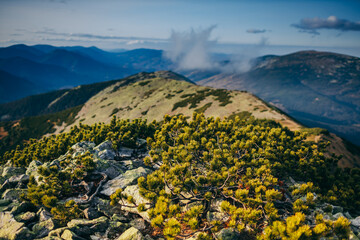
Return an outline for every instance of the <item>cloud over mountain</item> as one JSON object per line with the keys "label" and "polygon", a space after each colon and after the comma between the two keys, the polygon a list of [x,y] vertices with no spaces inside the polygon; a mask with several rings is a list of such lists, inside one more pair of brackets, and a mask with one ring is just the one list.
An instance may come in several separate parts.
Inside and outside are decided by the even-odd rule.
{"label": "cloud over mountain", "polygon": [[300,20],[300,23],[295,24],[291,24],[291,26],[300,29],[300,31],[318,35],[321,34],[316,30],[325,29],[331,29],[343,31],[360,31],[360,21],[356,22],[345,19],[340,19],[335,16],[329,16],[328,18],[324,19],[316,17],[314,18],[305,18]]}

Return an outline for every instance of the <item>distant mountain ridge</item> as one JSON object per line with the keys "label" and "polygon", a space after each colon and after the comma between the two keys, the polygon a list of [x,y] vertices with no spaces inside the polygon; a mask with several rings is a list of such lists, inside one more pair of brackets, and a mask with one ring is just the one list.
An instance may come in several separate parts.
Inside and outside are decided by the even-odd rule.
{"label": "distant mountain ridge", "polygon": [[23,88],[16,92],[10,85],[11,81],[4,76],[8,75],[0,75],[0,81],[7,81],[9,84],[0,86],[2,91],[15,94],[11,96],[4,95],[0,100],[2,102],[8,102],[37,93],[64,88],[70,88],[79,85],[112,80],[122,78],[139,72],[146,71],[167,70],[170,63],[169,61],[162,59],[162,51],[149,49],[139,49],[121,52],[107,52],[95,47],[86,48],[84,47],[56,47],[48,45],[41,45],[29,46],[22,44],[0,48],[0,70],[31,83],[32,87]]}
{"label": "distant mountain ridge", "polygon": [[[237,74],[218,73],[211,76],[200,79],[198,78],[197,84],[229,89],[247,90],[255,94],[265,100],[275,105],[304,124],[313,127],[321,127],[326,128],[355,143],[360,146],[360,58],[334,53],[310,51],[303,51],[283,56],[271,56],[259,58],[255,66],[248,72]],[[196,79],[196,71],[191,73]],[[200,75],[205,75],[201,71]]]}
{"label": "distant mountain ridge", "polygon": [[[360,69],[359,58],[328,52],[303,51],[282,56],[268,55],[260,57],[251,61],[253,66],[249,71],[241,73],[225,73],[217,68],[209,70],[184,70],[179,72],[198,84],[203,85],[229,89],[245,90],[253,93],[281,109],[304,124],[313,127],[320,127],[328,129],[360,146],[360,89]],[[114,52],[109,52],[93,47],[88,48],[79,46],[71,47],[56,47],[48,45],[37,45],[33,46],[15,45],[5,48],[0,48],[0,70],[8,75],[0,74],[0,81],[8,83],[0,85],[0,91],[5,92],[0,101],[8,102],[38,93],[66,88],[70,88],[81,85],[121,78],[141,72],[148,72],[173,69],[177,66],[168,59],[163,58],[163,51],[150,49],[136,49],[128,51]],[[214,59],[225,68],[234,64],[230,55],[213,55]],[[17,88],[11,85],[22,80],[27,87]],[[18,80],[10,81],[10,76],[16,77]],[[9,76],[8,80],[3,76]]]}

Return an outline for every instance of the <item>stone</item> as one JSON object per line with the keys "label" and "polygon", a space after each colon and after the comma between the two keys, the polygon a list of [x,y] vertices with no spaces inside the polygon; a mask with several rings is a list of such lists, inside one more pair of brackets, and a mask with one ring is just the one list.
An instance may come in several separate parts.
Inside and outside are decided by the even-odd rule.
{"label": "stone", "polygon": [[83,219],[74,219],[67,223],[67,227],[72,231],[77,228],[82,228],[87,227],[91,228],[91,231],[96,232],[105,232],[108,224],[108,219],[104,216],[101,217],[96,219],[91,220]]}
{"label": "stone", "polygon": [[1,199],[0,202],[0,207],[7,206],[13,201],[9,200]]}
{"label": "stone", "polygon": [[132,227],[128,229],[123,233],[122,233],[120,237],[115,240],[143,240],[145,239],[141,232],[137,229],[133,227]]}
{"label": "stone", "polygon": [[111,180],[104,184],[103,188],[104,190],[100,192],[105,195],[109,196],[115,192],[119,188],[123,189],[128,186],[136,183],[137,179],[142,176],[145,176],[151,172],[151,170],[150,169],[146,169],[142,167],[139,167],[139,168],[131,170],[126,171],[124,174],[120,175],[112,180]]}
{"label": "stone", "polygon": [[65,230],[64,231],[61,236],[61,239],[68,240],[81,240],[85,239],[78,236],[73,232],[67,229]]}
{"label": "stone", "polygon": [[351,225],[355,226],[356,227],[360,228],[360,216],[356,217],[356,218],[351,220]]}
{"label": "stone", "polygon": [[146,229],[146,225],[145,220],[141,218],[136,218],[138,219],[132,219],[134,220],[130,221],[130,225],[133,227],[134,227],[139,230],[144,230]]}
{"label": "stone", "polygon": [[[126,187],[122,192],[128,196],[132,196],[136,204],[137,205],[142,204],[146,204],[150,203],[150,201],[141,196],[139,190],[140,190],[138,185],[136,184],[137,185],[133,185]],[[149,216],[147,212],[139,212],[137,208],[126,207],[122,207],[122,209],[128,212],[130,212],[138,214],[145,220],[148,222],[150,222],[150,220]]]}
{"label": "stone", "polygon": [[62,233],[68,228],[64,227],[62,228],[58,228],[53,230],[49,232],[48,236],[50,236],[61,237]]}
{"label": "stone", "polygon": [[15,167],[6,167],[3,169],[2,176],[3,177],[7,179],[11,178],[12,176],[21,175],[25,173],[25,168]]}
{"label": "stone", "polygon": [[113,179],[117,177],[121,174],[123,174],[122,167],[121,163],[117,161],[113,160],[95,159],[94,163],[95,162],[97,166],[96,169],[99,172],[105,173],[108,177],[109,179]]}
{"label": "stone", "polygon": [[21,214],[20,214],[16,216],[15,215],[15,219],[19,222],[29,223],[30,222],[34,220],[35,220],[36,216],[37,215],[33,212],[26,212]]}
{"label": "stone", "polygon": [[36,206],[29,202],[23,202],[18,205],[14,206],[11,211],[12,214],[15,215],[26,212],[35,212],[36,210]]}
{"label": "stone", "polygon": [[55,225],[52,219],[48,219],[48,220],[41,222],[38,223],[33,226],[33,231],[37,238],[41,238],[47,236],[50,232],[52,230],[55,228]]}
{"label": "stone", "polygon": [[221,212],[209,212],[211,211],[207,212],[207,213],[206,217],[209,222],[215,221],[226,222],[229,218],[230,217],[226,214]]}
{"label": "stone", "polygon": [[116,156],[116,154],[114,150],[113,150],[106,149],[98,153],[98,158],[106,160],[114,160]]}
{"label": "stone", "polygon": [[39,218],[39,220],[40,222],[47,221],[47,220],[52,218],[52,214],[45,209],[44,208],[40,208],[38,212],[36,213]]}
{"label": "stone", "polygon": [[24,223],[17,222],[13,216],[10,212],[0,212],[0,239],[18,240],[23,239],[32,239],[32,235],[28,228],[26,228]]}
{"label": "stone", "polygon": [[10,183],[14,183],[16,184],[20,182],[23,183],[27,183],[29,180],[29,175],[23,174],[22,175],[18,175],[10,177],[9,180]]}
{"label": "stone", "polygon": [[124,158],[130,158],[132,155],[134,151],[135,150],[125,147],[120,147],[118,151],[118,153],[119,157]]}
{"label": "stone", "polygon": [[86,218],[90,220],[95,219],[100,217],[100,214],[96,209],[91,207],[92,208],[87,208],[83,211]]}
{"label": "stone", "polygon": [[43,238],[38,238],[34,240],[64,240],[62,238],[55,236],[47,236]]}
{"label": "stone", "polygon": [[225,228],[220,231],[220,232],[216,234],[216,237],[220,240],[230,240],[241,239],[240,236],[239,232],[232,228]]}
{"label": "stone", "polygon": [[27,194],[27,190],[23,189],[8,189],[2,194],[2,198],[6,200],[19,200],[21,195],[23,194]]}
{"label": "stone", "polygon": [[333,206],[332,210],[332,214],[342,213],[343,212],[343,208],[339,206]]}
{"label": "stone", "polygon": [[113,239],[117,238],[122,233],[127,229],[129,228],[129,224],[120,222],[118,221],[111,221],[110,220],[109,225],[106,231],[107,235],[108,238]]}
{"label": "stone", "polygon": [[95,206],[97,206],[97,210],[101,213],[110,218],[114,213],[120,212],[120,209],[119,209],[115,207],[110,205],[110,202],[111,201],[100,198],[95,198],[94,201]]}
{"label": "stone", "polygon": [[110,140],[107,140],[103,142],[98,145],[99,146],[94,147],[94,149],[96,152],[100,152],[104,150],[113,150],[112,143]]}
{"label": "stone", "polygon": [[345,217],[343,213],[341,212],[339,212],[333,215],[334,220],[335,219],[337,219],[341,217]]}
{"label": "stone", "polygon": [[352,219],[352,217],[349,212],[345,212],[344,214],[346,218],[351,219]]}

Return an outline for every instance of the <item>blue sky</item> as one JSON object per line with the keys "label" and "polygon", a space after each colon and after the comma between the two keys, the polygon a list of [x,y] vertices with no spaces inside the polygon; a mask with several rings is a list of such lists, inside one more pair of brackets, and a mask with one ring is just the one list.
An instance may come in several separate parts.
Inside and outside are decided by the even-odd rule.
{"label": "blue sky", "polygon": [[168,48],[168,40],[172,32],[185,32],[191,30],[200,31],[216,25],[210,36],[210,40],[216,41],[213,51],[232,51],[232,48],[241,48],[250,44],[258,44],[266,41],[265,51],[276,53],[304,49],[332,50],[360,56],[360,1],[328,1],[265,0],[242,1],[238,0],[128,0],[0,0],[0,46],[6,46],[18,43],[33,44],[48,44],[62,46],[78,45],[87,46],[95,46],[106,49],[147,47],[158,48]]}

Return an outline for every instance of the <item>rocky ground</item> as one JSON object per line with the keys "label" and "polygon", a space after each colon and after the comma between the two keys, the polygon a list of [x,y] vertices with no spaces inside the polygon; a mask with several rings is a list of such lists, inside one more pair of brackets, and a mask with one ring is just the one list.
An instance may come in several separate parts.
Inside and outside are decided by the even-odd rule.
{"label": "rocky ground", "polygon": [[[96,146],[91,142],[81,142],[74,145],[71,151],[73,157],[89,152],[91,152],[97,167],[86,180],[77,184],[87,191],[80,191],[78,196],[73,196],[71,199],[78,203],[83,213],[84,219],[74,219],[67,223],[65,227],[60,227],[51,214],[48,209],[36,207],[30,203],[20,201],[20,194],[27,194],[27,184],[31,175],[38,179],[39,175],[37,171],[38,167],[56,165],[65,160],[67,154],[45,164],[34,160],[26,169],[12,166],[8,163],[0,167],[0,192],[1,196],[0,205],[0,239],[94,239],[109,239],[124,240],[128,239],[141,240],[158,239],[162,237],[154,235],[150,223],[150,219],[146,212],[139,212],[135,207],[123,207],[110,205],[110,196],[119,188],[123,189],[123,193],[133,196],[136,205],[149,203],[140,194],[137,179],[150,173],[154,170],[144,165],[143,159],[147,154],[144,140],[139,140],[138,145],[143,147],[137,149],[121,148],[117,151],[113,149],[111,142],[107,141]],[[311,215],[307,219],[310,225],[315,223],[314,219],[316,212],[322,213],[325,218],[334,220],[342,216],[351,220],[351,239],[360,239],[360,216],[355,218],[338,206],[333,206],[329,204],[319,203]],[[213,203],[208,213],[207,218],[225,221],[229,216],[222,212],[219,207],[221,200]],[[217,235],[217,239],[238,239],[238,234],[236,230],[228,228],[220,231]],[[301,183],[289,179],[285,184],[293,188],[299,187]],[[286,207],[282,201],[283,206],[276,206],[284,210],[282,216],[286,217]],[[294,201],[293,197],[289,195],[286,200]]]}

